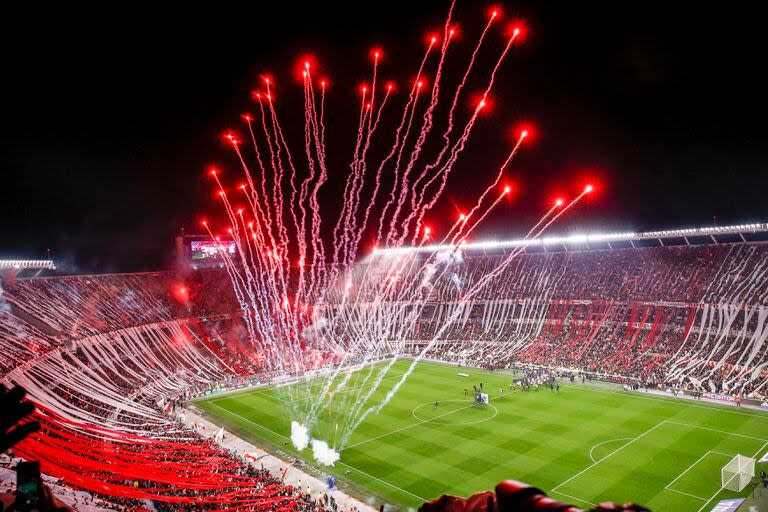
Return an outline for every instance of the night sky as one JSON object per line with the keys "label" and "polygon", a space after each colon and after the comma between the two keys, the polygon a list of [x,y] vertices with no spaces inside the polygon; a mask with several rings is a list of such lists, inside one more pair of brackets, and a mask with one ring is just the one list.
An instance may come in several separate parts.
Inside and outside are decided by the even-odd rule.
{"label": "night sky", "polygon": [[[4,49],[0,141],[0,256],[43,257],[47,248],[71,272],[152,270],[167,267],[173,259],[173,238],[182,227],[194,234],[201,214],[215,219],[218,209],[205,168],[214,162],[235,179],[236,164],[220,136],[228,129],[242,129],[239,115],[256,109],[249,96],[264,71],[278,80],[278,108],[284,124],[298,126],[293,146],[301,149],[301,87],[294,77],[298,57],[310,51],[318,60],[321,72],[331,80],[329,137],[334,155],[329,197],[347,171],[357,110],[357,86],[369,79],[371,47],[383,48],[382,76],[404,85],[415,74],[428,32],[440,29],[450,2],[413,1],[352,4],[316,2],[307,8],[296,2],[188,4],[172,11],[133,3],[102,9],[50,8],[31,4],[6,22],[0,40]],[[577,193],[589,179],[599,192],[565,220],[555,231],[647,229],[743,222],[768,220],[768,130],[766,126],[765,33],[761,17],[733,2],[708,11],[705,3],[655,2],[538,2],[501,3],[504,20],[524,19],[530,34],[503,64],[490,104],[452,176],[443,202],[430,220],[438,230],[483,189],[512,145],[512,129],[525,121],[535,126],[535,136],[509,169],[510,180],[516,187],[515,199],[497,210],[475,238],[512,238],[524,232],[559,193]],[[456,15],[460,34],[451,76],[458,77],[485,22],[488,3],[466,0],[458,4]],[[492,58],[505,41],[496,29],[484,50]],[[478,73],[462,108],[469,112],[472,93],[481,89]],[[396,104],[404,99],[403,85]]]}

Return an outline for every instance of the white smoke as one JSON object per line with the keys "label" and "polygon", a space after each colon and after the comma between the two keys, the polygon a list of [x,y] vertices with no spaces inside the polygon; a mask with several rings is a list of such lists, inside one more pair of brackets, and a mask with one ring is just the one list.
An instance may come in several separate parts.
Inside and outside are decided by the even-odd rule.
{"label": "white smoke", "polygon": [[311,324],[306,326],[302,331],[302,336],[306,339],[312,341],[319,340],[322,336],[323,330],[327,328],[329,324],[329,320],[326,318],[318,315],[317,312],[314,312],[314,320]]}
{"label": "white smoke", "polygon": [[432,278],[437,271],[437,266],[433,264],[426,264],[425,267],[422,280],[422,285],[426,287],[430,285]]}
{"label": "white smoke", "polygon": [[304,425],[299,423],[295,421],[292,421],[291,426],[291,440],[294,446],[298,451],[302,451],[304,449],[308,446],[310,440],[308,430]]}
{"label": "white smoke", "polygon": [[[437,272],[440,265],[450,266],[451,265],[463,263],[463,257],[461,251],[457,249],[447,249],[442,251],[437,252],[434,256],[435,263],[427,263],[424,267],[424,271],[422,281],[422,286],[429,287],[432,283],[432,279]],[[458,284],[454,278],[454,282],[458,285]]]}
{"label": "white smoke", "polygon": [[463,256],[461,250],[457,249],[445,249],[447,250],[440,251],[435,254],[435,259],[440,263],[463,263]]}
{"label": "white smoke", "polygon": [[313,455],[316,461],[327,466],[333,466],[336,461],[340,459],[340,454],[336,451],[328,446],[328,444],[324,441],[313,439],[311,442],[312,445]]}

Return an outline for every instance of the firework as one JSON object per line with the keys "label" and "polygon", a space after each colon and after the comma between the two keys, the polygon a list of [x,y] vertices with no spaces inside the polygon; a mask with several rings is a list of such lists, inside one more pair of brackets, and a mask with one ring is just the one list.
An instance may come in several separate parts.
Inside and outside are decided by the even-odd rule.
{"label": "firework", "polygon": [[[360,87],[360,103],[348,171],[338,203],[321,209],[320,192],[329,179],[326,137],[326,79],[315,79],[311,61],[305,61],[301,70],[303,98],[303,147],[297,151],[287,142],[273,94],[273,79],[266,76],[253,96],[257,106],[256,115],[243,115],[247,136],[242,140],[232,132],[225,135],[246,180],[229,193],[216,169],[210,171],[230,224],[225,228],[237,247],[236,256],[221,252],[255,350],[264,356],[265,371],[283,383],[277,389],[292,422],[292,438],[298,450],[311,446],[319,463],[333,464],[355,429],[369,414],[384,407],[439,337],[464,314],[467,304],[512,262],[522,249],[513,251],[483,276],[471,280],[460,277],[461,246],[504,198],[511,197],[511,186],[499,185],[529,133],[523,129],[504,162],[471,209],[464,213],[441,235],[424,221],[441,197],[483,109],[487,107],[496,78],[515,43],[521,38],[521,28],[513,27],[500,48],[486,48],[487,37],[500,16],[492,10],[455,87],[446,86],[446,63],[452,56],[456,32],[451,4],[440,36],[431,36],[406,95],[396,102],[392,83],[379,83],[382,49],[373,50],[370,82]],[[417,348],[402,341],[415,329],[428,301],[449,301],[455,305],[433,337]],[[526,238],[536,238],[593,189],[590,185],[570,201],[558,200],[529,231]],[[465,121],[456,113],[469,83],[480,85],[483,94]],[[424,246],[434,239],[433,251],[394,257],[376,250],[380,247]],[[407,371],[396,379],[387,379],[391,367],[402,357],[413,358]],[[487,74],[477,73],[475,63],[483,51],[493,55],[493,66]],[[365,235],[376,232],[372,254]],[[392,131],[384,130],[383,118],[394,121]],[[213,240],[218,241],[208,222],[202,223]],[[427,83],[425,72],[434,77]]]}

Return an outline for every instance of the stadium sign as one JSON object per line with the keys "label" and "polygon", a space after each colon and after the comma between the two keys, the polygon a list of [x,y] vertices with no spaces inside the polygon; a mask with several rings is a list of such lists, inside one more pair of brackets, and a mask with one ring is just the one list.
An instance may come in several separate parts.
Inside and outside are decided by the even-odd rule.
{"label": "stadium sign", "polygon": [[745,501],[744,498],[739,498],[737,499],[733,499],[723,500],[718,503],[710,512],[733,512]]}
{"label": "stadium sign", "polygon": [[736,401],[735,397],[728,395],[713,393],[706,392],[702,394],[703,398],[725,401],[732,402]]}

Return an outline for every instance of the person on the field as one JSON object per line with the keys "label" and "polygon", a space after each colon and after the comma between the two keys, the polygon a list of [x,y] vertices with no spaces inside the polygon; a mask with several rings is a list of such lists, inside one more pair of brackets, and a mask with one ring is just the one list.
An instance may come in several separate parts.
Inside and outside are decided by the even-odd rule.
{"label": "person on the field", "polygon": [[559,392],[560,387],[558,382],[556,385],[556,391]]}
{"label": "person on the field", "polygon": [[468,393],[468,392],[467,388],[464,388],[464,394],[465,398],[467,397]]}

